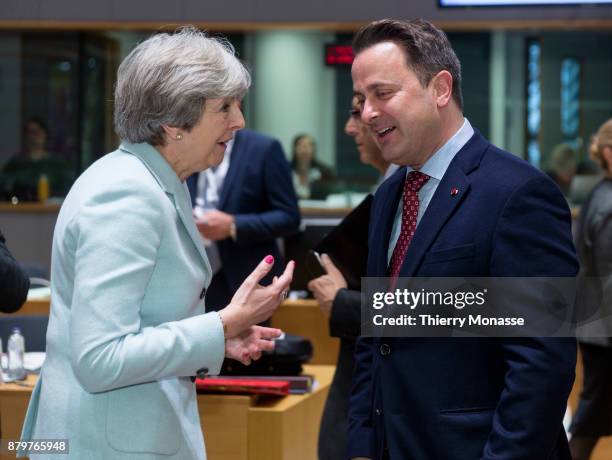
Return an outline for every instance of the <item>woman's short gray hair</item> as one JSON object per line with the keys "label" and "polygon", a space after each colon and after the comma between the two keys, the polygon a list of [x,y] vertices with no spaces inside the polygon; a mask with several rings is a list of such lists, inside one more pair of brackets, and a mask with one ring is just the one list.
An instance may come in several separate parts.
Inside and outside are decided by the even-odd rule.
{"label": "woman's short gray hair", "polygon": [[200,120],[206,99],[215,98],[242,98],[250,85],[251,78],[247,70],[236,57],[233,46],[225,39],[213,38],[192,27],[184,27],[173,34],[163,33],[155,35],[138,45],[123,61],[119,67],[115,92],[114,125],[119,138],[135,143],[145,142],[155,145],[165,145],[163,125],[189,130]]}

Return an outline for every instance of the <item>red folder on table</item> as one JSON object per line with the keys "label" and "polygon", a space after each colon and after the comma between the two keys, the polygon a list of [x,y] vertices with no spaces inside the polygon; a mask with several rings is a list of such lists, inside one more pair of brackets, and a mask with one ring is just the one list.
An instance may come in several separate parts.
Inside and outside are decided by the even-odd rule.
{"label": "red folder on table", "polygon": [[196,388],[198,392],[209,393],[229,393],[252,394],[257,394],[278,395],[283,396],[289,394],[290,382],[279,380],[270,381],[272,380],[240,379],[232,378],[228,379],[220,377],[208,377],[204,379],[196,379]]}

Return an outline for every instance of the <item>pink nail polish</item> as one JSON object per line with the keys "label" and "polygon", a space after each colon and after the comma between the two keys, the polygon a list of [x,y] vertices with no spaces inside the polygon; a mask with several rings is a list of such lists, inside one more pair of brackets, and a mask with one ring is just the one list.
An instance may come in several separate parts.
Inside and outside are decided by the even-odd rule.
{"label": "pink nail polish", "polygon": [[265,262],[268,264],[273,264],[274,260],[274,257],[272,255],[268,255],[267,257],[266,255]]}

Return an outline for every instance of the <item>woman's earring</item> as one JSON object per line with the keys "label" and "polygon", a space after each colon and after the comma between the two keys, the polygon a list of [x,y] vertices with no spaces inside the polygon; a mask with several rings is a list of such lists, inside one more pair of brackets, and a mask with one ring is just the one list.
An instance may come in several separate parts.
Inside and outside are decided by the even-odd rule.
{"label": "woman's earring", "polygon": [[176,136],[176,140],[182,140],[183,136],[181,133],[178,133]]}

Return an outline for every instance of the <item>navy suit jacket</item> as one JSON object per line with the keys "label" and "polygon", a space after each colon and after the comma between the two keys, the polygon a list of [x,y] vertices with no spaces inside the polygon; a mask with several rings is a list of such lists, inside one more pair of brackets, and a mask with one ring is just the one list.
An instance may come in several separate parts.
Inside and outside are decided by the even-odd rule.
{"label": "navy suit jacket", "polygon": [[[222,187],[218,210],[234,215],[237,233],[236,242],[230,238],[217,242],[223,267],[222,271],[228,285],[232,291],[238,288],[260,261],[268,254],[275,256],[276,262],[272,271],[266,278],[265,282],[284,271],[280,252],[275,239],[299,231],[300,215],[289,166],[280,143],[273,138],[248,130],[241,130],[236,133],[231,155],[230,165]],[[187,182],[191,196],[193,207],[197,191],[197,174],[190,176]]]}
{"label": "navy suit jacket", "polygon": [[[356,362],[350,402],[348,444],[348,458],[360,456],[381,459],[385,444],[392,460],[520,460],[570,459],[562,421],[575,373],[576,344],[574,339],[533,338],[360,338],[356,346]],[[575,276],[578,267],[571,235],[569,210],[561,193],[548,177],[522,160],[493,146],[476,132],[452,161],[418,226],[401,268],[400,277],[486,277]],[[406,168],[402,168],[379,188],[373,204],[369,236],[368,276],[387,276],[387,252],[393,221],[402,191]],[[452,187],[460,190],[456,197],[450,194]],[[383,344],[391,353],[381,354]]]}

